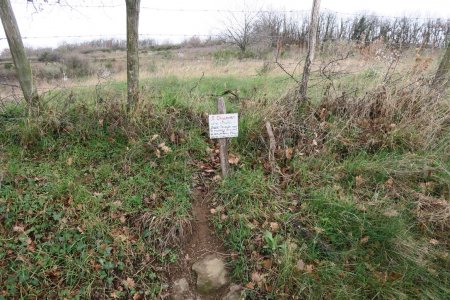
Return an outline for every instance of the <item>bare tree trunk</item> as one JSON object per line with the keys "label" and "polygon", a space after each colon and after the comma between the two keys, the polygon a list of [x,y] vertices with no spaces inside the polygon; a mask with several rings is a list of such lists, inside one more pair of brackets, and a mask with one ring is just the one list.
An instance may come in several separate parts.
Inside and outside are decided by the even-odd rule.
{"label": "bare tree trunk", "polygon": [[14,13],[9,0],[0,0],[0,16],[8,42],[10,50],[16,70],[18,79],[25,99],[31,112],[38,108],[39,100],[38,94],[33,82],[32,72],[30,63],[27,58],[21,36]]}
{"label": "bare tree trunk", "polygon": [[300,83],[300,88],[298,98],[298,102],[301,103],[302,101],[307,99],[307,90],[310,71],[312,62],[314,58],[315,47],[316,43],[318,26],[319,22],[319,16],[320,0],[313,0],[313,6],[311,14],[311,21],[310,25],[309,34],[308,50],[306,58],[303,72],[302,79]]}
{"label": "bare tree trunk", "polygon": [[138,51],[139,46],[138,42],[139,36],[138,32],[139,18],[140,4],[140,0],[126,0],[127,28],[127,113],[133,112],[138,102],[139,96],[139,55]]}
{"label": "bare tree trunk", "polygon": [[447,45],[445,53],[440,63],[437,71],[434,78],[433,82],[433,86],[438,86],[442,84],[444,84],[444,86],[448,86],[450,81],[449,75],[450,71],[450,40]]}

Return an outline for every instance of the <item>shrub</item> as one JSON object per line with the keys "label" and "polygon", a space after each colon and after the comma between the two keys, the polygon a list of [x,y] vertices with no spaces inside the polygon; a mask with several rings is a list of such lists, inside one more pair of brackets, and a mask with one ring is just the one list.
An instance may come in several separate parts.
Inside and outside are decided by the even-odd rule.
{"label": "shrub", "polygon": [[40,79],[50,81],[48,80],[57,79],[61,79],[63,74],[62,69],[62,65],[53,63],[51,64],[47,64],[36,68],[35,72],[35,76]]}
{"label": "shrub", "polygon": [[11,63],[5,63],[3,68],[0,69],[0,77],[2,81],[15,81],[16,79],[16,72],[13,64]]}
{"label": "shrub", "polygon": [[203,44],[202,40],[198,37],[194,36],[182,42],[183,46],[188,47],[194,48],[203,46]]}
{"label": "shrub", "polygon": [[152,61],[149,62],[147,69],[149,73],[153,73],[157,71],[158,67],[157,69],[157,65],[156,62],[152,60]]}
{"label": "shrub", "polygon": [[168,50],[162,50],[157,53],[163,58],[166,59],[173,59],[174,57],[174,53],[172,51]]}
{"label": "shrub", "polygon": [[59,62],[61,59],[61,55],[58,53],[54,51],[45,51],[39,55],[38,60],[40,62]]}
{"label": "shrub", "polygon": [[239,54],[237,51],[230,49],[221,49],[214,52],[213,53],[213,58],[215,61],[222,62],[227,62],[233,58],[237,58]]}
{"label": "shrub", "polygon": [[12,70],[13,68],[13,63],[5,63],[4,66],[5,70]]}
{"label": "shrub", "polygon": [[92,74],[92,69],[88,60],[81,57],[77,55],[71,55],[65,59],[64,64],[67,70],[67,75],[70,77],[83,77]]}
{"label": "shrub", "polygon": [[260,67],[256,70],[258,75],[261,76],[266,75],[271,71],[273,70],[275,66],[274,65],[272,62],[266,61],[265,61],[261,67]]}

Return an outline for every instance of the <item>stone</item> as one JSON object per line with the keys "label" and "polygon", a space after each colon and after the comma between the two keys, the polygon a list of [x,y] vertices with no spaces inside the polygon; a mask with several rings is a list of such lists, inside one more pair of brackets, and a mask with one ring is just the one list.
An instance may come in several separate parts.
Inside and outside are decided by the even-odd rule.
{"label": "stone", "polygon": [[214,292],[218,290],[228,284],[227,273],[224,261],[215,255],[209,255],[204,258],[196,262],[192,267],[197,276],[197,289],[200,293],[207,294]]}
{"label": "stone", "polygon": [[172,300],[194,300],[194,296],[190,290],[188,281],[184,278],[182,278],[173,282],[172,287],[172,294],[170,298]]}
{"label": "stone", "polygon": [[241,295],[243,289],[242,288],[241,286],[237,285],[231,285],[228,292],[222,300],[240,300],[245,298]]}

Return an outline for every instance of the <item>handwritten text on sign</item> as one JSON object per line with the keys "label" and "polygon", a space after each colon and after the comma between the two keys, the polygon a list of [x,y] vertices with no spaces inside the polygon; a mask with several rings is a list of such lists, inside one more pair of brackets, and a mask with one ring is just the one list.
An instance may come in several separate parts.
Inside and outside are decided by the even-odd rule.
{"label": "handwritten text on sign", "polygon": [[222,138],[229,138],[238,136],[238,113],[233,113],[231,114],[221,114],[209,115],[209,134],[211,139]]}

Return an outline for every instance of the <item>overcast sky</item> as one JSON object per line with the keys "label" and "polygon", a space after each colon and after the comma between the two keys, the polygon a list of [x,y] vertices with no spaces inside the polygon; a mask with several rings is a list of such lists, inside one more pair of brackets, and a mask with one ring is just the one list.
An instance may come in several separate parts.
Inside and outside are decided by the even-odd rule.
{"label": "overcast sky", "polygon": [[[63,5],[50,5],[46,4],[36,7],[24,0],[11,0],[16,17],[23,37],[30,37],[24,40],[25,46],[42,47],[47,46],[56,47],[64,41],[73,42],[85,39],[106,38],[125,38],[125,0],[62,0]],[[278,10],[309,10],[313,0],[249,0],[245,1],[231,0],[191,0],[187,1],[179,0],[166,0],[162,1],[148,0],[141,0],[140,33],[145,34],[160,41],[170,40],[177,41],[184,39],[183,35],[202,35],[217,34],[220,30],[227,13],[222,10],[255,10],[267,8]],[[435,17],[450,18],[450,0],[321,0],[321,9],[327,9],[345,14],[354,14],[362,11],[385,16],[396,16]],[[0,35],[0,49],[8,48],[3,29]],[[66,36],[84,36],[70,38]]]}

